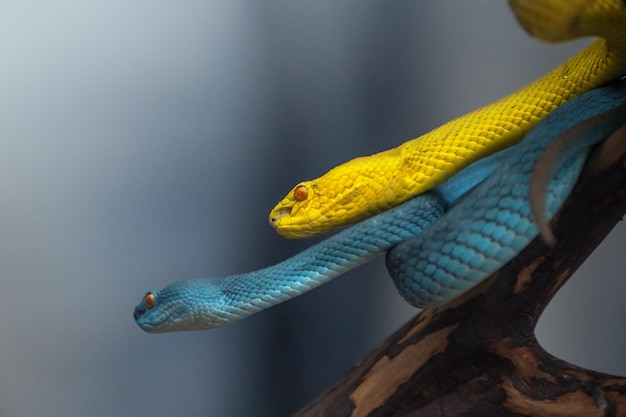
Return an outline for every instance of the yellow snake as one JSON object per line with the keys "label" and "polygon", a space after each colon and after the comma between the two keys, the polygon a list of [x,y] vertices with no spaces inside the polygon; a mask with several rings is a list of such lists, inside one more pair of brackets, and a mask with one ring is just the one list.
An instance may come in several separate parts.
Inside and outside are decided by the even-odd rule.
{"label": "yellow snake", "polygon": [[544,76],[518,91],[496,102],[451,121],[418,138],[410,140],[395,148],[369,156],[354,159],[336,167],[317,179],[300,182],[276,206],[269,215],[270,224],[283,236],[293,238],[315,235],[354,223],[402,203],[439,185],[473,162],[515,144],[544,117],[559,106],[574,97],[626,74],[626,0],[509,0],[510,5],[522,26],[534,36],[549,41],[559,41],[585,36],[599,36],[597,40],[570,59]]}

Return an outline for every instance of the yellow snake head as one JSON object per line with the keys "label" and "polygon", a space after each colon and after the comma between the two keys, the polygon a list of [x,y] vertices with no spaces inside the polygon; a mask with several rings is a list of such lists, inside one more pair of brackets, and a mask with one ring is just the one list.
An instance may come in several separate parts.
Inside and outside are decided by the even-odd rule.
{"label": "yellow snake head", "polygon": [[269,214],[269,223],[283,236],[289,238],[302,238],[321,234],[337,228],[349,225],[386,210],[411,197],[405,179],[395,177],[386,177],[383,173],[397,163],[397,158],[387,158],[384,152],[374,158],[368,157],[356,158],[332,169],[317,179],[298,183],[274,208]]}

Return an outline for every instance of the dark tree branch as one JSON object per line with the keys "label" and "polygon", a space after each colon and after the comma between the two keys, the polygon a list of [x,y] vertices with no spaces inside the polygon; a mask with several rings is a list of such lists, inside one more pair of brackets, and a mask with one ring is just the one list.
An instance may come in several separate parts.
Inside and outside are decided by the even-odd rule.
{"label": "dark tree branch", "polygon": [[504,268],[467,294],[440,308],[423,311],[394,334],[379,348],[370,354],[341,380],[299,412],[297,416],[317,417],[411,416],[626,416],[626,379],[580,368],[552,356],[539,346],[534,331],[538,318],[552,297],[617,223],[626,211],[626,129],[622,129],[594,152],[576,188],[552,224],[559,243],[550,249],[538,238]]}

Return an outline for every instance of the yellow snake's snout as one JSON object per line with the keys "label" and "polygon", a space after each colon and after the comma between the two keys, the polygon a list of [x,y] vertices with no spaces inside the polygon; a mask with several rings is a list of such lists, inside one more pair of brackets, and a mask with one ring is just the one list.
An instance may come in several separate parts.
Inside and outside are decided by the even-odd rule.
{"label": "yellow snake's snout", "polygon": [[287,207],[285,207],[278,209],[275,213],[271,213],[269,219],[270,224],[272,227],[276,227],[280,224],[280,220],[291,213],[291,208]]}
{"label": "yellow snake's snout", "polygon": [[278,207],[271,211],[269,217],[269,224],[274,228],[280,231],[281,223],[290,216],[293,207]]}
{"label": "yellow snake's snout", "polygon": [[293,239],[308,237],[321,233],[315,226],[319,223],[319,216],[311,216],[311,211],[314,215],[320,213],[311,209],[306,215],[298,212],[298,207],[292,206],[282,206],[282,201],[271,211],[268,219],[270,226],[274,228],[280,235],[286,238]]}
{"label": "yellow snake's snout", "polygon": [[318,210],[311,206],[311,202],[313,183],[310,181],[299,184],[293,188],[291,192],[276,205],[271,211],[268,218],[269,224],[282,236],[288,238],[301,238],[313,235],[312,230],[312,225],[317,224],[320,214]]}

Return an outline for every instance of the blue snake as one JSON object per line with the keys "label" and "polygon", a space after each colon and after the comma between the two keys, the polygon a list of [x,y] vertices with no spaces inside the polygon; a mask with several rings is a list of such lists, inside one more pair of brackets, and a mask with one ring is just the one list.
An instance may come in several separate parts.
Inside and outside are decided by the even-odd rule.
{"label": "blue snake", "polygon": [[355,225],[274,266],[248,273],[222,278],[204,278],[181,281],[147,293],[135,309],[133,318],[144,331],[152,333],[209,329],[235,321],[304,293],[387,251],[386,263],[394,282],[400,293],[410,304],[420,307],[432,307],[444,304],[472,288],[513,258],[538,235],[539,229],[531,212],[528,187],[535,162],[552,142],[563,135],[573,136],[559,156],[553,175],[548,178],[544,202],[545,220],[550,219],[566,199],[578,178],[591,147],[626,123],[626,81],[619,81],[610,85],[593,90],[561,106],[535,127],[521,143],[470,166],[440,186],[401,205]]}

